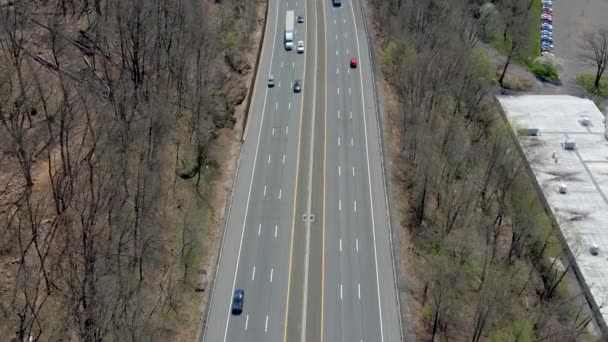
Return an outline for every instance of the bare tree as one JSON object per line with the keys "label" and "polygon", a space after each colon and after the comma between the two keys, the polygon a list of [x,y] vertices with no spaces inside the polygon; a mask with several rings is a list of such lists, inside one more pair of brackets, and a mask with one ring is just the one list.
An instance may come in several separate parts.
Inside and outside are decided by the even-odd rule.
{"label": "bare tree", "polygon": [[608,65],[608,28],[596,28],[595,30],[585,33],[582,38],[579,44],[579,57],[584,63],[595,68],[594,89],[596,90],[600,88],[600,81]]}
{"label": "bare tree", "polygon": [[507,58],[498,81],[501,86],[504,86],[504,79],[508,68],[513,59],[519,57],[524,50],[528,48],[529,40],[528,33],[528,29],[532,22],[530,13],[534,0],[503,0],[501,10],[504,20],[504,27],[502,36],[503,42],[507,50]]}

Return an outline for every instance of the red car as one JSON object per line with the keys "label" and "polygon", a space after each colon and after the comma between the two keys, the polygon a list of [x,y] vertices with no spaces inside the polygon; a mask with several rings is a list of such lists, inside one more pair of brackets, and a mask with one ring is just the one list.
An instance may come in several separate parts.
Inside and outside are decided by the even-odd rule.
{"label": "red car", "polygon": [[352,68],[356,68],[357,66],[357,59],[353,57],[352,59],[351,57],[350,63],[350,67]]}

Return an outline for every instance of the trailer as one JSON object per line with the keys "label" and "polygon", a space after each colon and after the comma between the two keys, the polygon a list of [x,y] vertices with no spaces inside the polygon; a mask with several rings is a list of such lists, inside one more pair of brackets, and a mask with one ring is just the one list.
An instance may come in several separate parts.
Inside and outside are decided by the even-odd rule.
{"label": "trailer", "polygon": [[294,12],[295,11],[291,10],[286,12],[286,22],[284,38],[285,50],[289,50],[293,49],[294,45]]}

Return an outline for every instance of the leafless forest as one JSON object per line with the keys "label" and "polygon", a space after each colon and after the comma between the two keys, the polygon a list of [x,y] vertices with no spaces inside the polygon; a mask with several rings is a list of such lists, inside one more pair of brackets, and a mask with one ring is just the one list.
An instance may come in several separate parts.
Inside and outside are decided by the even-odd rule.
{"label": "leafless forest", "polygon": [[[583,329],[591,318],[580,302],[581,295],[570,293],[566,285],[572,275],[556,230],[551,225],[537,197],[506,127],[499,115],[493,97],[498,91],[498,75],[479,43],[479,7],[484,1],[464,0],[454,1],[370,0],[376,19],[383,73],[397,102],[389,115],[394,154],[398,165],[395,176],[406,199],[401,205],[406,229],[411,240],[407,253],[408,284],[413,298],[412,310],[418,317],[417,339],[431,341],[554,341],[593,340]],[[530,0],[493,1],[503,17],[516,12],[508,9],[529,7]],[[516,19],[505,17],[502,22],[515,23]]]}
{"label": "leafless forest", "polygon": [[17,1],[1,0],[0,5],[0,273],[0,341],[104,341],[173,340],[196,324],[201,296],[193,290],[201,286],[199,270],[204,255],[206,227],[210,222],[209,198],[218,162],[209,153],[220,131],[234,126],[233,107],[243,102],[247,89],[232,76],[247,73],[251,67],[243,58],[243,48],[250,44],[256,22],[255,2],[243,0],[41,0]]}

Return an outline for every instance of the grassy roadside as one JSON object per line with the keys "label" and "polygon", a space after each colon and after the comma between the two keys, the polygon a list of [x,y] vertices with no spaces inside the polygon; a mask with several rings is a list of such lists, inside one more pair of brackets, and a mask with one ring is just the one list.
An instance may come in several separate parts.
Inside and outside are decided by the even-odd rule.
{"label": "grassy roadside", "polygon": [[[529,29],[526,35],[527,37],[525,47],[515,59],[517,63],[530,68],[534,59],[540,55],[540,20],[541,16],[542,0],[534,0],[530,12],[530,20]],[[497,51],[504,55],[508,54],[508,48],[511,38],[507,36],[507,41],[503,40],[502,35],[497,35],[494,39],[491,44]]]}
{"label": "grassy roadside", "polygon": [[594,95],[605,98],[608,98],[608,76],[602,76],[600,79],[600,85],[598,89],[595,89],[594,84],[595,79],[595,75],[588,73],[583,73],[578,75],[576,79],[578,84],[591,94]]}

